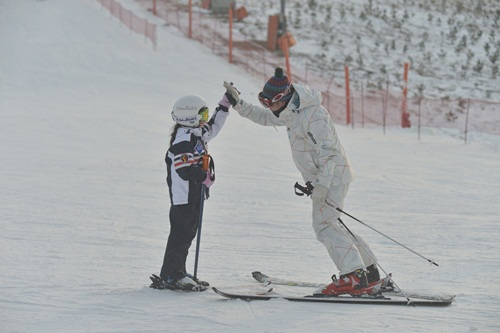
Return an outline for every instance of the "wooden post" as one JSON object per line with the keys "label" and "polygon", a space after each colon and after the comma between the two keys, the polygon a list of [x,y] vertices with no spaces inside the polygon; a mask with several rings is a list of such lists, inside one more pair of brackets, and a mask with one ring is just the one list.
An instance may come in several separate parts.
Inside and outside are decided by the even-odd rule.
{"label": "wooden post", "polygon": [[345,75],[346,95],[346,122],[347,126],[351,122],[350,115],[350,90],[349,73],[349,69],[347,65],[345,67]]}
{"label": "wooden post", "polygon": [[284,39],[284,47],[286,51],[285,52],[285,56],[287,72],[291,81],[293,81],[291,69],[290,62],[289,54],[289,50],[288,39]]}
{"label": "wooden post", "polygon": [[276,49],[278,34],[279,19],[279,15],[273,15],[268,17],[268,31],[267,44],[267,48],[272,51],[275,51]]}
{"label": "wooden post", "polygon": [[189,21],[188,36],[191,40],[192,36],[192,0],[189,0],[189,5],[188,3],[189,9]]}
{"label": "wooden post", "polygon": [[289,49],[288,40],[285,36],[285,38],[280,39],[280,47],[281,47],[285,57],[286,67],[286,71],[290,79],[291,80],[292,80],[292,76],[291,71],[289,57]]}
{"label": "wooden post", "polygon": [[203,45],[204,36],[204,32],[202,28],[202,11],[199,10],[198,13],[198,30],[200,34],[200,41]]}
{"label": "wooden post", "polygon": [[409,63],[405,61],[404,66],[404,73],[403,77],[404,81],[403,96],[402,108],[401,123],[402,128],[407,128],[411,127],[411,124],[409,118],[410,115],[407,110],[407,99],[408,81]]}
{"label": "wooden post", "polygon": [[295,40],[290,32],[287,32],[278,38],[278,42],[279,46],[283,52],[285,57],[286,65],[286,72],[292,81],[293,81],[292,76],[290,62],[289,53],[289,49],[296,44]]}

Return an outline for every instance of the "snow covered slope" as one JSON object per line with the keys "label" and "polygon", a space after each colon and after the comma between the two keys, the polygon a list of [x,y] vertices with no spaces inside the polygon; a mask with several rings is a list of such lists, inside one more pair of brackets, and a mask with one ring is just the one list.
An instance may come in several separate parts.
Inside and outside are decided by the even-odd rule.
{"label": "snow covered slope", "polygon": [[[165,178],[164,156],[172,123],[169,108],[183,94],[201,93],[214,108],[224,92],[222,80],[232,80],[243,93],[243,98],[255,103],[263,82],[257,82],[195,42],[188,41],[172,28],[160,26],[157,52],[123,27],[92,0],[0,1],[0,183],[0,331],[5,332],[363,332],[495,332],[500,330],[500,307],[498,282],[500,255],[499,235],[500,138],[480,135],[466,146],[449,132],[433,131],[418,142],[414,130],[389,129],[385,136],[380,128],[352,129],[339,125],[337,129],[358,176],[346,201],[345,210],[440,264],[436,268],[346,217],[345,222],[371,244],[383,268],[391,272],[401,288],[458,294],[453,306],[438,309],[400,307],[389,310],[385,307],[291,303],[281,300],[259,303],[225,300],[210,291],[200,294],[150,290],[148,276],[159,271],[169,230],[168,214],[169,204]],[[217,165],[217,180],[205,207],[199,275],[217,287],[249,290],[257,285],[249,274],[255,270],[295,279],[327,282],[331,274],[337,273],[321,244],[317,243],[311,226],[309,199],[294,196],[292,185],[301,178],[291,161],[285,128],[262,128],[232,113],[221,135],[209,145]],[[132,0],[122,1],[126,7],[138,8]],[[188,267],[193,267],[193,255],[189,256]]]}

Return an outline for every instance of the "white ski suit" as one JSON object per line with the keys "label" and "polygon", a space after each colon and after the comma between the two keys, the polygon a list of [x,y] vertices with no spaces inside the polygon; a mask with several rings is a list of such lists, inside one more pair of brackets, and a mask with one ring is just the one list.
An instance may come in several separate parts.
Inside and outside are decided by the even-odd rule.
{"label": "white ski suit", "polygon": [[285,109],[276,117],[271,110],[253,105],[240,99],[234,108],[241,116],[249,119],[258,124],[268,126],[286,126],[293,158],[296,166],[302,175],[304,182],[310,181],[313,186],[321,185],[329,190],[325,202],[313,201],[313,227],[318,241],[324,244],[330,256],[342,275],[352,272],[357,269],[363,269],[375,263],[375,257],[366,243],[357,235],[353,238],[339,222],[340,213],[333,206],[343,209],[343,202],[348,190],[350,182],[354,181],[354,174],[347,156],[338,138],[333,121],[327,110],[321,105],[322,99],[320,92],[307,86],[298,84],[292,84],[295,91],[293,96]]}

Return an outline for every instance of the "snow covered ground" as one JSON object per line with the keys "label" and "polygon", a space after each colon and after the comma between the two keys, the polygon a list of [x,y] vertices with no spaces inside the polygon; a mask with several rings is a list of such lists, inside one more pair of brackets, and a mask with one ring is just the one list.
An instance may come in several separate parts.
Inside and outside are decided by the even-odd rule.
{"label": "snow covered ground", "polygon": [[[410,62],[408,89],[409,96],[436,99],[474,98],[492,101],[500,101],[500,80],[499,69],[500,47],[499,33],[500,23],[500,4],[498,0],[465,1],[429,0],[287,0],[284,5],[287,18],[287,30],[293,33],[298,43],[289,50],[295,66],[299,64],[335,76],[335,80],[344,76],[344,65],[350,66],[351,89],[359,92],[362,83],[368,89],[383,89],[388,81],[392,91],[403,90],[403,62]],[[241,22],[236,23],[234,27],[247,36],[259,40],[267,40],[267,25],[268,15],[275,15],[281,11],[281,1],[242,0],[237,3],[246,7],[250,15]]]}
{"label": "snow covered ground", "polygon": [[[362,305],[306,304],[275,300],[263,303],[225,300],[211,291],[203,293],[183,293],[148,289],[150,274],[159,272],[169,228],[168,215],[169,204],[163,160],[172,124],[169,108],[183,94],[202,94],[213,108],[223,94],[222,80],[232,80],[243,93],[243,98],[255,103],[263,82],[258,82],[195,42],[189,41],[171,27],[160,27],[157,52],[140,37],[132,35],[93,0],[0,0],[0,157],[0,331],[5,332],[478,332],[500,331],[500,247],[498,240],[500,233],[500,137],[475,134],[466,146],[455,132],[428,129],[419,142],[414,129],[389,128],[384,136],[380,128],[353,129],[338,124],[337,128],[357,175],[346,201],[345,210],[441,265],[433,268],[428,263],[347,217],[345,223],[370,243],[385,270],[394,274],[395,281],[403,288],[457,294],[454,305],[444,308],[385,307]],[[232,113],[219,137],[209,145],[217,166],[217,181],[205,206],[199,275],[221,289],[250,290],[258,285],[249,274],[256,269],[280,277],[325,283],[336,270],[311,229],[309,199],[294,196],[292,185],[301,178],[292,163],[284,128],[264,128]],[[120,1],[129,8],[141,8],[131,0]],[[194,243],[187,267],[193,267]],[[149,13],[138,13],[154,21]]]}

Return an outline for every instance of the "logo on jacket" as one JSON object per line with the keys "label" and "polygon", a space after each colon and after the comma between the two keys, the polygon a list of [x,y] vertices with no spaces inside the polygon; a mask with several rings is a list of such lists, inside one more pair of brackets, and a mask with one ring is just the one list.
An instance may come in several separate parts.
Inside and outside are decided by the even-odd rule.
{"label": "logo on jacket", "polygon": [[318,144],[317,143],[312,133],[311,132],[307,132],[308,136],[310,137],[314,144]]}
{"label": "logo on jacket", "polygon": [[198,139],[196,146],[194,148],[196,152],[200,155],[203,153],[204,149],[203,145]]}
{"label": "logo on jacket", "polygon": [[185,154],[181,156],[180,159],[183,163],[187,163],[189,160],[189,156],[186,154]]}

